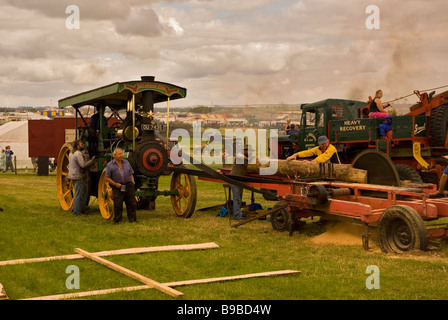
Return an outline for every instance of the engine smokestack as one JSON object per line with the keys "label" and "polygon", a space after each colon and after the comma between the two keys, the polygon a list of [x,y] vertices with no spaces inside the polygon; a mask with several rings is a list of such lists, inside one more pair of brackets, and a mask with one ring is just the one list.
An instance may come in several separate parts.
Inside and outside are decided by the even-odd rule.
{"label": "engine smokestack", "polygon": [[[144,91],[142,97],[143,111],[148,113],[149,112],[154,112],[154,93],[151,91]],[[152,76],[143,76],[142,75],[141,80],[145,82],[154,82],[156,77]]]}

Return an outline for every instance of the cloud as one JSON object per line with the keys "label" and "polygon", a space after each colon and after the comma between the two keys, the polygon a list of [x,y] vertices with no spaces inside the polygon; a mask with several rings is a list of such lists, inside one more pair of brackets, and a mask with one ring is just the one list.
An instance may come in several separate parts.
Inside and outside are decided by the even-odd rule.
{"label": "cloud", "polygon": [[162,27],[160,23],[159,18],[156,13],[152,9],[140,8],[132,9],[130,15],[124,19],[120,19],[115,21],[116,30],[119,34],[126,35],[138,35],[146,37],[153,37],[160,36],[162,32]]}
{"label": "cloud", "polygon": [[[425,1],[375,1],[381,12],[381,30],[368,30],[365,26],[367,1],[308,0],[256,0],[252,1],[220,0],[120,0],[77,0],[0,0],[0,80],[0,90],[7,99],[0,96],[0,105],[15,100],[18,105],[24,96],[12,88],[27,82],[30,88],[40,88],[36,104],[45,91],[49,96],[70,94],[115,82],[139,78],[143,75],[155,75],[156,79],[181,85],[189,89],[186,101],[175,101],[180,104],[208,104],[212,101],[222,104],[271,103],[293,103],[310,102],[332,97],[365,100],[378,88],[382,88],[386,99],[405,95],[416,89],[424,89],[444,85],[448,74],[446,63],[448,21],[442,13],[447,4],[441,0],[433,0],[430,7]],[[81,30],[69,30],[65,28],[66,6],[78,4],[81,14]]]}
{"label": "cloud", "polygon": [[93,1],[87,0],[79,0],[75,1],[71,0],[41,0],[37,1],[33,0],[2,0],[2,3],[17,8],[27,10],[31,10],[48,17],[66,19],[66,8],[71,5],[79,6],[83,19],[96,20],[124,19],[130,15],[132,6],[138,5],[142,5],[146,3],[150,3],[153,1],[133,0],[97,0]]}

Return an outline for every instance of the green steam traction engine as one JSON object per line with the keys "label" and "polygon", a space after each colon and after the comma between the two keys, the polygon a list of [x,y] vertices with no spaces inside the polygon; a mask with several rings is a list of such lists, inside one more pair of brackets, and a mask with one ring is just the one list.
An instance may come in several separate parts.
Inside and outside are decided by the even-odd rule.
{"label": "green steam traction engine", "polygon": [[[136,182],[136,191],[137,208],[154,208],[156,198],[161,195],[170,196],[173,209],[177,216],[187,218],[191,216],[195,210],[197,194],[195,177],[184,172],[182,165],[174,166],[170,160],[169,154],[174,142],[161,134],[155,120],[154,104],[166,102],[168,115],[171,100],[186,98],[187,89],[172,84],[155,81],[154,77],[142,77],[140,81],[118,82],[59,100],[59,109],[71,106],[76,110],[76,139],[83,139],[87,148],[89,157],[96,156],[94,164],[90,169],[89,176],[89,195],[97,197],[101,214],[106,219],[113,219],[113,203],[112,190],[105,178],[105,167],[111,159],[115,148],[122,148],[126,158],[131,164],[135,172]],[[73,208],[74,190],[73,182],[67,178],[68,170],[68,157],[73,147],[72,142],[67,142],[62,146],[57,161],[57,188],[58,198],[62,209],[68,211]],[[161,175],[172,175],[169,190],[158,190],[158,180]],[[91,106],[95,108],[95,115],[88,119],[84,118],[80,109],[85,106]],[[106,107],[111,111],[109,118],[105,117]]]}

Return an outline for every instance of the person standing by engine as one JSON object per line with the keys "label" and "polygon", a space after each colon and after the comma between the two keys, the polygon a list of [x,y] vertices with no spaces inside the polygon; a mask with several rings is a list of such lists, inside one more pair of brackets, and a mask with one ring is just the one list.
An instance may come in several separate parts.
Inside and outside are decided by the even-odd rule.
{"label": "person standing by engine", "polygon": [[82,140],[75,140],[72,151],[69,155],[68,174],[67,178],[73,181],[75,189],[74,205],[73,210],[73,216],[79,216],[82,214],[87,214],[89,210],[87,203],[89,193],[88,192],[87,175],[85,170],[92,165],[94,160],[97,157],[91,157],[93,158],[86,162],[83,152],[85,148],[84,144]]}
{"label": "person standing by engine", "polygon": [[[245,145],[243,153],[237,153],[235,158],[235,162],[232,167],[230,175],[241,176],[245,176],[247,173],[247,169],[249,161],[249,146]],[[243,213],[241,209],[243,190],[241,186],[230,184],[230,188],[232,192],[233,198],[233,218],[240,221],[243,217]]]}
{"label": "person standing by engine", "polygon": [[124,155],[122,149],[118,148],[113,152],[114,159],[107,164],[106,171],[106,180],[110,185],[112,187],[114,199],[114,224],[118,224],[122,222],[123,202],[126,204],[127,216],[130,223],[137,222],[136,213],[135,190],[135,181],[133,175],[134,171],[128,160],[123,159]]}

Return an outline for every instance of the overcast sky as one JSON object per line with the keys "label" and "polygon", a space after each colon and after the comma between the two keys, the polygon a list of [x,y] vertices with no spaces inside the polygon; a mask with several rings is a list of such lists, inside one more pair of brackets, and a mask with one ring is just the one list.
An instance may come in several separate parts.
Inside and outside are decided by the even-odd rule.
{"label": "overcast sky", "polygon": [[[175,104],[185,106],[215,104],[219,105],[270,104],[312,102],[327,98],[346,98],[364,101],[379,88],[384,91],[384,101],[408,95],[414,91],[448,85],[448,2],[444,0],[402,0],[398,1],[372,0],[215,0],[164,0],[0,0],[0,106],[12,107],[57,105],[59,99],[84,91],[119,81],[139,80],[142,75],[155,75],[156,80],[173,83],[188,89],[187,98]],[[365,13],[368,5],[376,5],[380,11],[380,29],[369,30],[365,24],[371,13]],[[77,5],[80,11],[80,29],[70,29],[65,26],[70,14],[65,13],[68,5]],[[417,99],[412,97],[406,102],[413,103]]]}

